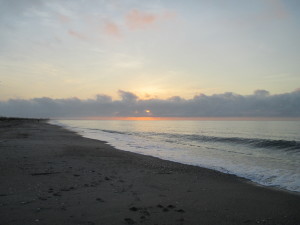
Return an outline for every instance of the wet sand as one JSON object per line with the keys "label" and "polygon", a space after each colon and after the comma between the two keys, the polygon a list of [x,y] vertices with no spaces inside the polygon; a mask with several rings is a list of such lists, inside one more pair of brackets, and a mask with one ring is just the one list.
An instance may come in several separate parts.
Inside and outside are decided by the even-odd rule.
{"label": "wet sand", "polygon": [[47,225],[102,224],[108,225],[131,224],[167,225],[184,224],[190,225],[197,224],[231,224],[288,224],[295,225],[300,224],[300,196],[298,195],[254,185],[243,179],[233,176],[206,169],[162,160],[152,157],[140,155],[115,149],[104,142],[84,138],[72,132],[45,122],[36,120],[0,120],[0,225],[43,224]]}

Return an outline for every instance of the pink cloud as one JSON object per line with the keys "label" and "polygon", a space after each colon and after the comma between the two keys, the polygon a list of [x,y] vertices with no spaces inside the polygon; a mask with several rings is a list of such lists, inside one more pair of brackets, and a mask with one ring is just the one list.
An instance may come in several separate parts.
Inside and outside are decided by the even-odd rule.
{"label": "pink cloud", "polygon": [[288,15],[288,13],[283,2],[284,1],[278,0],[268,0],[270,7],[270,11],[273,15],[275,17],[279,19],[282,19],[287,17]]}
{"label": "pink cloud", "polygon": [[121,32],[119,26],[115,23],[111,21],[106,21],[104,25],[104,30],[105,34],[116,37],[120,37],[121,36]]}
{"label": "pink cloud", "polygon": [[59,21],[63,23],[68,23],[72,20],[70,18],[62,14],[58,14],[58,16],[57,16]]}
{"label": "pink cloud", "polygon": [[81,40],[86,40],[87,38],[82,34],[72,30],[68,30],[69,35],[70,35]]}
{"label": "pink cloud", "polygon": [[[121,22],[117,23],[109,19],[104,19],[102,22],[102,30],[106,35],[118,38],[120,38],[123,36],[123,32],[130,30],[145,29],[149,27],[154,24],[165,21],[173,19],[177,16],[174,12],[167,11],[160,13],[154,13],[144,12],[137,9],[133,9],[126,13]],[[78,33],[73,32],[76,33],[71,35],[79,36]]]}
{"label": "pink cloud", "polygon": [[126,14],[125,19],[126,24],[129,29],[142,29],[147,27],[159,21],[161,21],[171,19],[175,17],[175,13],[169,12],[167,12],[160,14],[149,13],[137,10],[138,9],[134,9],[132,10]]}

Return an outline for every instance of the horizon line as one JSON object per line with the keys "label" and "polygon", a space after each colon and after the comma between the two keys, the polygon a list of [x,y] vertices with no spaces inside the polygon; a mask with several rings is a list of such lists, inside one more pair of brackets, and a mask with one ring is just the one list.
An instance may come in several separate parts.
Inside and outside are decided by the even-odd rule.
{"label": "horizon line", "polygon": [[300,117],[149,117],[116,117],[98,116],[94,116],[92,117],[63,117],[51,118],[49,119],[60,120],[111,120],[132,121],[168,121],[172,120],[191,121],[300,121]]}

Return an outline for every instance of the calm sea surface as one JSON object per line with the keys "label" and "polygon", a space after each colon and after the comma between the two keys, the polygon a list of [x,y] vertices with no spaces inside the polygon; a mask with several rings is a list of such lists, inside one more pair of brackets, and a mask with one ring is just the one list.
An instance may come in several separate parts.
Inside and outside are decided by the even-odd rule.
{"label": "calm sea surface", "polygon": [[271,186],[296,192],[300,192],[300,121],[188,121],[184,120],[146,121],[102,120],[54,120],[50,123],[61,125],[80,134],[85,137],[107,141],[111,145],[119,149],[157,157],[186,164],[194,165],[209,168],[247,178],[262,185]]}

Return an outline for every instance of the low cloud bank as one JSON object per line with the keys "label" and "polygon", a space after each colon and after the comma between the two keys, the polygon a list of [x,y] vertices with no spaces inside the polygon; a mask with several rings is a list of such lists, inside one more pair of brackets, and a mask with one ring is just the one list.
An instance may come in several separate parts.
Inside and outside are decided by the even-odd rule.
{"label": "low cloud bank", "polygon": [[203,94],[196,95],[191,99],[186,99],[176,96],[165,100],[161,99],[152,99],[144,100],[140,99],[133,93],[120,90],[119,93],[121,100],[113,100],[112,97],[105,95],[98,95],[93,99],[81,100],[77,98],[58,99],[44,98],[36,98],[28,100],[16,99],[11,99],[7,101],[0,101],[0,116],[13,117],[83,117],[104,116],[109,117],[116,116],[133,117],[143,116],[166,117],[300,117],[300,88],[295,91],[283,94],[271,95],[267,90],[257,90],[251,95],[241,95],[229,92],[221,94],[216,94],[208,96]]}

